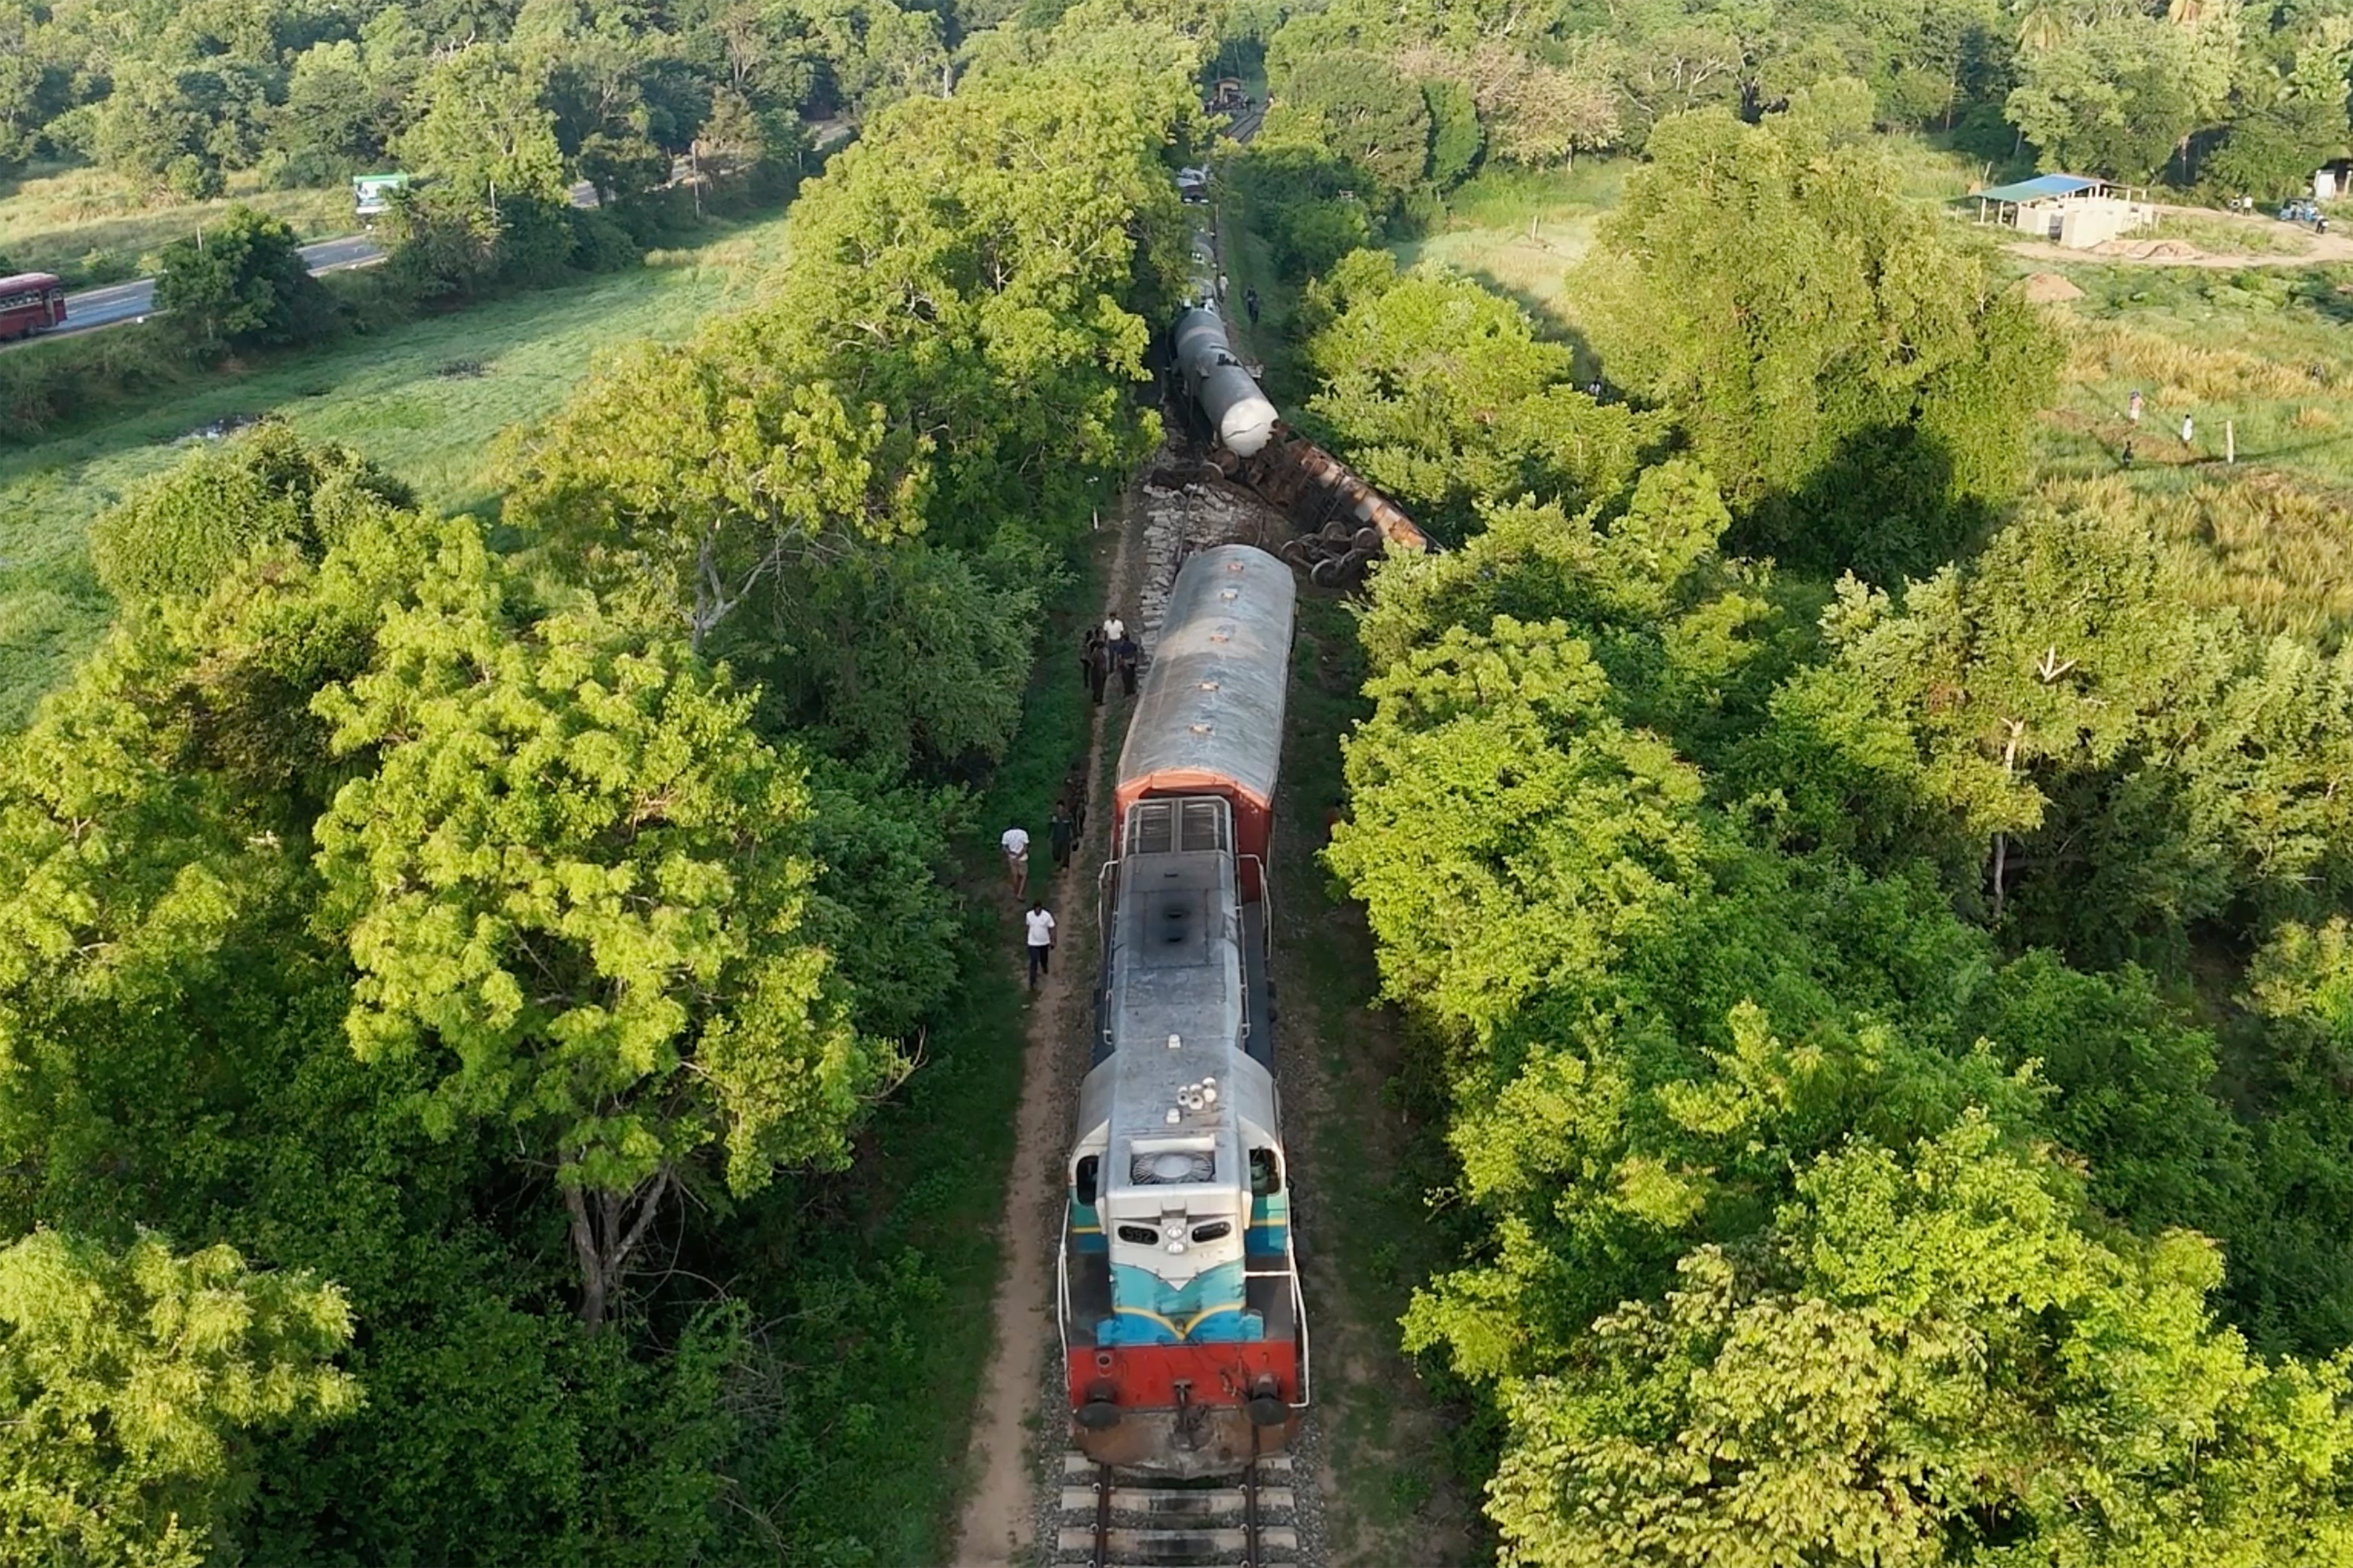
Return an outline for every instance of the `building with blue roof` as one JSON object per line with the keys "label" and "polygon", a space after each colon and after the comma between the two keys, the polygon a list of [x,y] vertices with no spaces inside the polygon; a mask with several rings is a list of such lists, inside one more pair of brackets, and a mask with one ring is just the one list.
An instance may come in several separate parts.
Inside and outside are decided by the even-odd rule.
{"label": "building with blue roof", "polygon": [[2055,173],[1974,192],[1978,221],[2013,228],[2024,235],[2071,248],[2089,249],[2116,237],[2155,225],[2158,214],[2146,187],[2125,186],[2090,176]]}

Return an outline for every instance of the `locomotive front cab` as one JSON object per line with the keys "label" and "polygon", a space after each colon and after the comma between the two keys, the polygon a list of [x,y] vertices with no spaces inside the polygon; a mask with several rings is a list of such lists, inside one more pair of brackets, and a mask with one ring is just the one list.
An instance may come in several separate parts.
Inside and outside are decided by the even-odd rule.
{"label": "locomotive front cab", "polygon": [[1095,1064],[1081,1089],[1080,1136],[1070,1157],[1060,1305],[1074,1441],[1097,1461],[1176,1476],[1224,1473],[1287,1444],[1306,1397],[1303,1321],[1290,1240],[1276,1089],[1265,1061],[1264,966],[1258,904],[1244,905],[1227,801],[1187,794],[1137,802],[1121,823],[1122,857],[1111,869]]}

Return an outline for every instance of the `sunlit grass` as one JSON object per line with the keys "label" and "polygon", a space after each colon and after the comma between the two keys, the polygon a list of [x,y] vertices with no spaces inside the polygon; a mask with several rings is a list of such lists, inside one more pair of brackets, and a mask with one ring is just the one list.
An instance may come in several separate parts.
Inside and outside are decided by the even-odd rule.
{"label": "sunlit grass", "polygon": [[[2062,267],[2087,297],[2052,312],[2066,339],[2067,358],[2056,407],[2043,424],[2045,471],[2079,476],[2114,471],[2125,439],[2135,437],[2138,468],[2166,470],[2212,464],[2233,447],[2237,463],[2334,492],[2353,491],[2353,271],[2339,268],[2215,269],[2174,268]],[[2145,397],[2142,427],[2137,433],[2125,415],[2134,389]],[[2150,471],[2138,481],[2161,487],[2181,481],[2178,474]],[[2195,421],[2194,442],[2184,447],[2177,435],[2184,415]]]}
{"label": "sunlit grass", "polygon": [[184,202],[96,167],[47,165],[0,183],[0,255],[20,269],[53,272],[77,289],[147,275],[155,252],[219,217],[234,205],[248,205],[286,220],[302,240],[349,235],[357,229],[348,189],[266,190],[250,170],[230,176],[228,195],[210,202]]}
{"label": "sunlit grass", "polygon": [[1485,171],[1448,195],[1442,226],[1435,233],[1398,242],[1389,247],[1403,268],[1429,262],[1441,264],[1514,297],[1543,322],[1563,329],[1574,325],[1574,311],[1567,294],[1567,274],[1592,246],[1599,219],[1617,203],[1630,163],[1589,159],[1569,170],[1523,171],[1504,167]]}
{"label": "sunlit grass", "polygon": [[2195,602],[2210,608],[2235,607],[2261,633],[2291,635],[2334,648],[2353,625],[2353,551],[2347,511],[2339,499],[2263,468],[2204,466],[2179,476],[2179,484],[2155,489],[2124,474],[2050,480],[2037,493],[2061,508],[2121,512],[2127,496],[2138,490],[2140,513],[2151,521]]}
{"label": "sunlit grass", "polygon": [[2204,214],[2168,213],[2161,216],[2156,228],[2128,237],[2136,239],[2175,240],[2186,243],[2211,256],[2250,255],[2298,257],[2309,254],[2315,246],[2311,232],[2295,224],[2283,223],[2268,212],[2236,217],[2221,213]]}
{"label": "sunlit grass", "polygon": [[347,442],[416,488],[426,505],[447,510],[491,509],[505,486],[496,438],[501,431],[558,409],[603,351],[634,338],[681,341],[712,313],[749,304],[784,254],[785,219],[776,218],[742,227],[699,249],[657,253],[643,268],[431,317],[185,389],[27,448],[0,451],[0,723],[16,724],[98,636],[112,608],[90,571],[84,540],[90,521],[140,480],[175,464],[188,433],[229,416],[279,415],[307,437]]}

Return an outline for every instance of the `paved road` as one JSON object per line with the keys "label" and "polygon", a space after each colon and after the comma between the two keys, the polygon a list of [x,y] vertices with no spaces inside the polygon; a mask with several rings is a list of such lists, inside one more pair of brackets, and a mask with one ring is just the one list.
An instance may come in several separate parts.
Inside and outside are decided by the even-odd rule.
{"label": "paved road", "polygon": [[[155,279],[144,279],[68,295],[66,324],[22,342],[37,342],[141,320],[152,312]],[[384,259],[385,254],[368,236],[353,236],[315,242],[298,247],[312,276],[367,266]],[[821,149],[848,136],[854,128],[844,121],[815,124],[816,145]],[[583,180],[570,188],[572,205],[587,209],[600,205],[596,185]],[[687,163],[681,159],[673,167],[673,181],[686,177]]]}
{"label": "paved road", "polygon": [[[152,312],[155,279],[144,279],[68,295],[66,324],[39,336],[52,338],[139,320]],[[298,247],[313,276],[375,264],[384,258],[385,252],[366,235],[318,241]],[[596,186],[582,181],[570,192],[574,205],[589,208],[599,205]]]}
{"label": "paved road", "polygon": [[[42,336],[56,337],[112,325],[142,318],[152,311],[155,279],[144,279],[69,295],[66,324]],[[369,238],[364,236],[320,241],[299,248],[313,275],[368,265],[383,259],[385,253]]]}

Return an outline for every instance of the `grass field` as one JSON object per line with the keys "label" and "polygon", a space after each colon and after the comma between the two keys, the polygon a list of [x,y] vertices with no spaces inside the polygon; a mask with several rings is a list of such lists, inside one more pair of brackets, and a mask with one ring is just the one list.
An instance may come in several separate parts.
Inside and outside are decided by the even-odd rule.
{"label": "grass field", "polygon": [[2211,255],[2258,255],[2292,257],[2306,255],[2314,248],[2312,232],[2297,225],[2281,223],[2270,213],[2235,217],[2222,214],[2168,212],[2162,215],[2156,228],[2141,237],[2179,240]]}
{"label": "grass field", "polygon": [[1565,300],[1567,273],[1591,246],[1599,216],[1615,205],[1629,163],[1623,161],[1589,160],[1573,169],[1528,172],[1503,169],[1483,172],[1448,195],[1444,226],[1435,234],[1399,242],[1390,247],[1403,268],[1428,261],[1442,264],[1514,297],[1539,316],[1566,321],[1569,315]]}
{"label": "grass field", "polygon": [[19,268],[56,273],[73,289],[148,275],[147,258],[173,240],[187,237],[236,205],[246,205],[286,220],[303,241],[353,233],[356,226],[347,189],[264,190],[250,171],[231,177],[228,195],[216,200],[191,203],[157,196],[109,172],[87,166],[36,165],[17,177],[0,181],[0,254]]}
{"label": "grass field", "polygon": [[[2223,465],[2227,427],[2239,462],[2330,490],[2353,490],[2353,268],[2250,269],[2062,266],[2062,270],[2086,296],[2053,311],[2068,340],[2068,360],[2057,407],[2044,424],[2043,467],[2047,472],[2083,478],[2116,469],[2124,440],[2136,436],[2136,482],[2162,488],[2188,483]],[[2144,395],[2142,426],[2137,433],[2126,416],[2131,392]],[[2193,440],[2185,447],[2177,434],[2185,415],[2194,420]]]}
{"label": "grass field", "polygon": [[91,573],[84,542],[89,521],[139,480],[174,465],[189,433],[225,418],[277,413],[307,436],[347,442],[416,487],[427,504],[447,510],[488,509],[501,491],[493,438],[502,428],[543,416],[561,405],[600,351],[634,337],[682,340],[710,313],[747,303],[784,253],[784,219],[744,226],[695,250],[655,253],[645,268],[425,319],[245,374],[227,374],[192,390],[23,450],[0,452],[0,723],[17,724],[100,632],[111,608]]}

